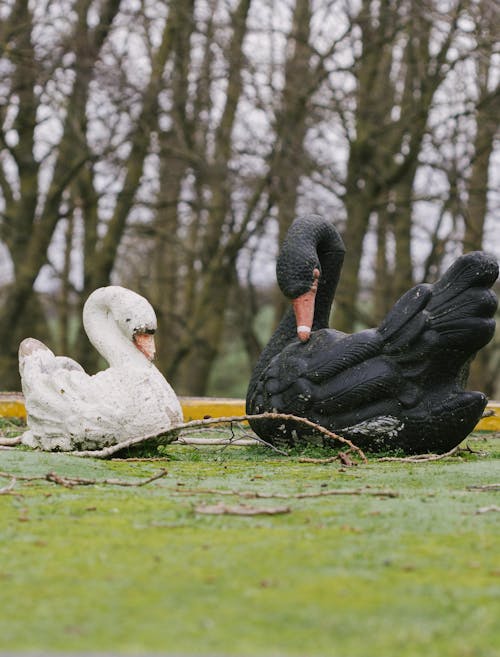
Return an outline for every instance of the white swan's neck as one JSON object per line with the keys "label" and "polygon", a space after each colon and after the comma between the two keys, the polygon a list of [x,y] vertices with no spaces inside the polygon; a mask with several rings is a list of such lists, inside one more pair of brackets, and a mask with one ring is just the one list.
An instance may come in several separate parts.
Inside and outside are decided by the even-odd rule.
{"label": "white swan's neck", "polygon": [[112,305],[117,303],[116,296],[111,296],[105,287],[103,291],[99,290],[90,297],[84,307],[83,320],[85,330],[90,341],[111,367],[140,367],[145,368],[154,366],[134,344],[132,340],[119,327],[111,309]]}

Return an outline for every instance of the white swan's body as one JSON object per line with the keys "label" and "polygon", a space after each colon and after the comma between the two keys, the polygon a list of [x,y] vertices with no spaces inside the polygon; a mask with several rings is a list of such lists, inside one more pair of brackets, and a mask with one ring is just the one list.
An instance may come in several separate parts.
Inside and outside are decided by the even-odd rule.
{"label": "white swan's body", "polygon": [[[30,338],[22,342],[19,351],[19,361],[22,385],[27,410],[29,430],[22,437],[23,444],[45,450],[58,450],[97,449],[134,437],[162,432],[183,421],[181,406],[172,388],[151,361],[154,352],[146,350],[153,344],[152,335],[156,328],[156,317],[153,309],[146,299],[127,289],[115,285],[96,290],[90,295],[84,307],[83,322],[89,339],[109,364],[109,368],[92,376],[88,375],[78,363],[66,357],[57,357],[42,343]],[[143,338],[149,343],[146,348],[139,343]]]}

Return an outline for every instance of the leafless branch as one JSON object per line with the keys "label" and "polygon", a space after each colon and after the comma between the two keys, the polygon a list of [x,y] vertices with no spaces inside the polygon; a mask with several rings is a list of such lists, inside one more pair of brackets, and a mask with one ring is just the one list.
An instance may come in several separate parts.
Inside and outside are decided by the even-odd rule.
{"label": "leafless branch", "polygon": [[247,505],[234,505],[228,506],[220,503],[213,505],[198,505],[193,508],[196,513],[212,515],[239,515],[244,516],[267,515],[273,515],[289,513],[292,510],[287,506],[265,507],[255,507]]}
{"label": "leafless branch", "polygon": [[10,482],[7,486],[0,488],[0,495],[9,494],[10,494],[16,483],[16,478],[11,475],[10,475],[12,478]]}
{"label": "leafless branch", "polygon": [[304,463],[326,464],[331,463],[335,461],[340,461],[344,465],[350,466],[357,465],[349,456],[349,451],[344,452],[340,452],[336,455],[331,457],[323,458],[302,457],[298,459],[299,462]]}
{"label": "leafless branch", "polygon": [[[169,472],[164,469],[158,473],[146,479],[135,481],[130,481],[110,478],[101,480],[67,476],[58,474],[54,472],[50,472],[43,475],[15,475],[5,472],[0,472],[0,477],[12,477],[15,484],[16,479],[27,481],[48,481],[69,488],[80,485],[88,486],[91,485],[111,485],[129,487],[140,487],[150,483],[156,480],[165,477]],[[13,487],[12,481],[9,486]],[[0,489],[1,492],[6,489]]]}
{"label": "leafless branch", "polygon": [[21,436],[17,436],[17,437],[10,438],[2,437],[0,439],[0,446],[13,446],[21,444]]}
{"label": "leafless branch", "polygon": [[488,506],[482,507],[477,510],[475,514],[483,514],[489,512],[500,512],[500,506],[496,505],[490,505]]}
{"label": "leafless branch", "polygon": [[449,451],[443,454],[427,454],[417,455],[406,457],[383,457],[378,459],[379,462],[397,462],[420,463],[440,460],[456,454],[459,450],[459,445]]}
{"label": "leafless branch", "polygon": [[[242,422],[252,420],[264,419],[290,421],[310,427],[315,432],[320,433],[334,441],[336,441],[348,446],[352,450],[357,452],[361,459],[365,462],[367,461],[366,457],[363,451],[349,440],[307,419],[290,414],[274,413],[264,413],[260,414],[224,417],[195,420],[172,427],[165,431],[130,439],[105,448],[101,450],[84,450],[71,452],[73,455],[83,457],[108,458],[118,452],[123,450],[157,438],[181,431],[182,429],[229,423],[231,425],[236,422]],[[264,444],[269,446],[269,442]]]}
{"label": "leafless branch", "polygon": [[500,483],[490,483],[492,484],[478,485],[471,485],[467,486],[468,491],[469,490],[476,491],[485,491],[500,490]]}
{"label": "leafless branch", "polygon": [[304,499],[334,496],[357,496],[366,495],[370,496],[394,498],[399,496],[399,492],[388,489],[373,489],[367,486],[362,488],[350,489],[330,489],[313,492],[289,493],[272,493],[256,491],[247,491],[208,489],[188,489],[180,488],[172,490],[172,494],[184,496],[203,495],[209,494],[216,495],[236,496],[247,499]]}

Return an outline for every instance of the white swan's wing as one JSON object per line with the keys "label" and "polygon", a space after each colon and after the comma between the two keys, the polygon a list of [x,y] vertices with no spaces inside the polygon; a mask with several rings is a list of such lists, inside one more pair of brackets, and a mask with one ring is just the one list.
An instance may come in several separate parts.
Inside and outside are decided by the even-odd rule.
{"label": "white swan's wing", "polygon": [[68,357],[62,356],[56,356],[56,360],[58,367],[68,370],[74,370],[85,373],[85,371],[81,365],[76,361]]}
{"label": "white swan's wing", "polygon": [[[143,368],[110,368],[91,377],[79,367],[75,368],[71,359],[59,359],[48,350],[38,350],[25,360],[22,381],[28,415],[29,431],[23,439],[24,444],[49,450],[97,449],[133,437],[161,432],[182,421],[182,411],[176,396],[166,381],[154,366]],[[69,369],[65,360],[70,360]]]}
{"label": "white swan's wing", "polygon": [[108,391],[112,386],[112,382],[103,387],[96,378],[86,374],[81,366],[70,358],[56,357],[49,349],[37,349],[23,359],[22,372],[22,385],[28,416],[28,424],[30,431],[23,442],[46,449],[75,450],[78,437],[88,437],[92,442],[98,435],[107,442],[105,437],[110,435],[116,427],[121,408],[117,407],[115,399],[109,399]]}

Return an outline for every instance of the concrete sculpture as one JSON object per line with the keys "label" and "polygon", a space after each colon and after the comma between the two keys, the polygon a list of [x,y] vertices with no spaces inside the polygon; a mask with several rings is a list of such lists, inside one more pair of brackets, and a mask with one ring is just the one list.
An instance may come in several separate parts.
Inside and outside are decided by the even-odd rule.
{"label": "concrete sculpture", "polygon": [[83,311],[83,323],[90,341],[109,364],[108,368],[92,376],[88,375],[78,363],[70,358],[57,356],[41,342],[32,338],[24,339],[19,348],[19,365],[28,418],[28,430],[22,436],[22,444],[45,450],[63,450],[98,449],[130,438],[162,432],[182,422],[182,408],[172,388],[152,362],[155,353],[154,334],[157,324],[154,310],[145,298],[123,287],[110,286],[96,289],[86,301]]}
{"label": "concrete sculpture", "polygon": [[[407,453],[444,452],[459,444],[472,430],[480,418],[487,401],[484,393],[464,391],[469,364],[475,353],[489,342],[495,331],[494,313],[498,302],[490,288],[498,277],[498,264],[495,258],[482,252],[469,253],[458,258],[437,283],[416,285],[399,299],[378,328],[347,334],[328,328],[329,316],[345,253],[343,241],[333,225],[318,215],[310,215],[294,221],[282,246],[277,263],[277,278],[282,292],[292,301],[293,307],[288,310],[255,366],[247,392],[247,413],[280,412],[304,417],[351,440],[362,449],[375,451],[401,450]],[[296,423],[261,419],[250,423],[259,436],[278,445],[300,444],[308,438],[309,429]]]}

